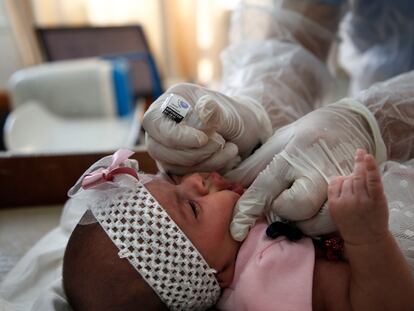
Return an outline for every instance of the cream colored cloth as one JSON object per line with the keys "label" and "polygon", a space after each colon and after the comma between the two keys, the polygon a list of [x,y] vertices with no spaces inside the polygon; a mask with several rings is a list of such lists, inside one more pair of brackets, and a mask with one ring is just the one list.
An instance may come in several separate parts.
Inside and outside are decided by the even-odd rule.
{"label": "cream colored cloth", "polygon": [[413,276],[414,274],[414,188],[414,159],[401,164],[397,162],[388,161],[381,166],[382,179],[388,203],[389,211],[389,226],[390,230],[398,242],[399,246],[408,262],[412,271]]}

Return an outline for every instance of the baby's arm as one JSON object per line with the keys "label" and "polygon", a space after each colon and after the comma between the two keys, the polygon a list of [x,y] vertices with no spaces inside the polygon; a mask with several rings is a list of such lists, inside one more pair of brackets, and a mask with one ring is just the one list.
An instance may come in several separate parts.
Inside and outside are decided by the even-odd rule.
{"label": "baby's arm", "polygon": [[353,310],[414,310],[414,282],[409,267],[394,238],[388,229],[388,211],[387,202],[383,190],[379,172],[373,156],[365,154],[364,150],[357,150],[354,169],[353,173],[349,176],[336,178],[329,186],[328,196],[330,211],[333,219],[345,243],[346,255],[349,261],[351,272],[351,278],[349,292],[351,305]]}

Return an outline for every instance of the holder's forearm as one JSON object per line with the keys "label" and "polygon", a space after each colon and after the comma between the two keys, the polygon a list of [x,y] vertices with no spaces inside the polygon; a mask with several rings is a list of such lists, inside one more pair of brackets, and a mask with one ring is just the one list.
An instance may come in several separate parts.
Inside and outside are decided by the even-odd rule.
{"label": "holder's forearm", "polygon": [[[301,0],[280,0],[280,6],[282,9],[286,9],[299,14],[303,16],[303,23],[292,29],[292,34],[301,45],[324,62],[327,59],[330,47],[339,24],[341,7],[340,6]],[[321,27],[321,29],[331,32],[332,36],[329,38],[318,37],[308,32],[309,27],[306,26],[305,21],[307,20]]]}

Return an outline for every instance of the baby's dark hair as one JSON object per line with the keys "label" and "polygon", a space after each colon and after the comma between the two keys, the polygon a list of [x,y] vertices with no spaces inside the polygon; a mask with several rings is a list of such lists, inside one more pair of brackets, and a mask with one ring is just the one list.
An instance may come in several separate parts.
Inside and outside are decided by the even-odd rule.
{"label": "baby's dark hair", "polygon": [[98,223],[85,225],[77,225],[70,238],[65,252],[63,264],[63,284],[66,295],[72,308],[77,311],[86,310],[90,311],[97,310],[120,310],[124,311],[141,309],[150,310],[168,310],[158,296],[126,259],[118,258],[118,250]]}

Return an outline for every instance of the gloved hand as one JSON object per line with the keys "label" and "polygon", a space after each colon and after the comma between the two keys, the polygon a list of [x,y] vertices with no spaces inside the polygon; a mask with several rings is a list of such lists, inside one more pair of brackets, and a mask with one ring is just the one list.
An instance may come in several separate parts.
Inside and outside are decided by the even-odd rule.
{"label": "gloved hand", "polygon": [[[195,171],[209,171],[232,167],[239,163],[241,158],[247,157],[258,144],[265,141],[271,136],[272,132],[270,121],[264,109],[255,101],[248,97],[229,97],[223,94],[192,84],[183,83],[172,87],[152,104],[144,115],[143,126],[146,131],[146,142],[149,154],[158,162],[165,171],[179,175]],[[166,98],[172,94],[178,96],[191,106],[196,117],[197,122],[189,122],[186,117],[182,122],[178,123],[166,116],[161,111]]]}
{"label": "gloved hand", "polygon": [[320,209],[326,200],[328,182],[337,175],[348,175],[352,172],[354,155],[357,148],[362,148],[375,155],[379,162],[384,161],[386,156],[386,150],[377,124],[373,116],[366,107],[351,99],[344,99],[334,104],[317,109],[291,124],[280,129],[257,151],[245,162],[236,169],[228,173],[226,177],[233,180],[237,179],[247,186],[251,182],[256,172],[267,166],[258,176],[241,198],[235,208],[233,220],[230,227],[231,234],[236,240],[241,241],[245,238],[250,228],[260,216],[265,215],[270,223],[282,218],[297,222],[300,229],[311,236],[331,232],[335,229],[326,206]]}

